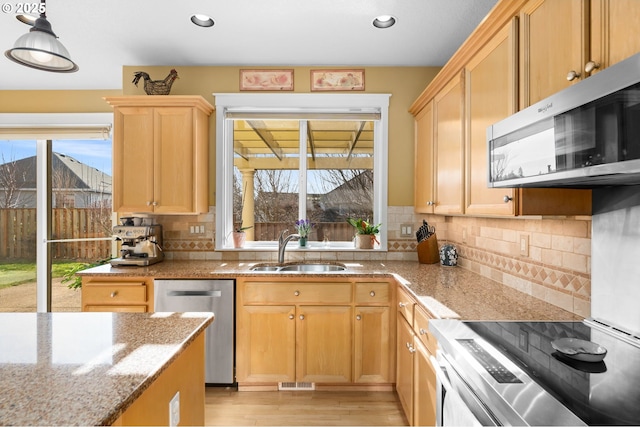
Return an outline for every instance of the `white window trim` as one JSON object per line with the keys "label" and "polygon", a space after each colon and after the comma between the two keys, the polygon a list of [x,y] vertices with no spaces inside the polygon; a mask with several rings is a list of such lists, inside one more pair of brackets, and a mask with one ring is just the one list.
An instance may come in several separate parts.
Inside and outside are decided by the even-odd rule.
{"label": "white window trim", "polygon": [[[225,123],[225,115],[230,110],[237,110],[261,112],[349,113],[374,110],[380,112],[380,119],[374,128],[374,195],[373,222],[382,224],[380,236],[380,251],[387,251],[387,232],[388,144],[388,111],[390,94],[280,94],[230,93],[213,93],[216,109],[216,221],[215,250],[231,250],[230,235],[233,230],[232,213],[232,193],[233,173],[233,145],[226,142],[232,141],[233,128],[230,121]],[[260,242],[253,250],[265,249],[272,250],[275,243],[267,246],[267,242]],[[342,248],[333,244],[331,250],[343,250],[354,249],[346,245]]]}

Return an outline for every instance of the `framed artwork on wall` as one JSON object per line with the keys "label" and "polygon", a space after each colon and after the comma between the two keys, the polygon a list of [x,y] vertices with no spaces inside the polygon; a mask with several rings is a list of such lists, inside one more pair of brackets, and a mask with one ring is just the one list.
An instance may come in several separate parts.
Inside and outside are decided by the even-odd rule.
{"label": "framed artwork on wall", "polygon": [[262,90],[267,91],[292,91],[294,87],[293,78],[294,70],[292,69],[255,70],[249,69],[240,69],[240,91],[258,91]]}
{"label": "framed artwork on wall", "polygon": [[352,69],[338,70],[320,69],[318,70],[311,70],[311,91],[362,91],[365,89],[364,74],[364,69]]}

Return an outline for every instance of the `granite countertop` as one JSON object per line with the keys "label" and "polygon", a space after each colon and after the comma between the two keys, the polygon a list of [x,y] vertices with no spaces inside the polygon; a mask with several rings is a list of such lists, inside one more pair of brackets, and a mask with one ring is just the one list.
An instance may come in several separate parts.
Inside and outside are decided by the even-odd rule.
{"label": "granite countertop", "polygon": [[423,305],[437,317],[448,318],[457,317],[467,320],[583,320],[581,317],[492,280],[460,267],[445,267],[438,264],[423,264],[407,261],[348,261],[342,262],[348,267],[346,271],[323,273],[301,272],[271,273],[250,271],[250,268],[260,262],[188,261],[166,260],[160,263],[145,267],[113,267],[107,264],[82,271],[80,275],[103,276],[113,276],[196,279],[203,278],[229,278],[253,276],[302,277],[395,277]]}
{"label": "granite countertop", "polygon": [[111,425],[213,320],[212,313],[192,313],[187,317],[178,314],[132,313],[0,313],[0,420],[0,425]]}

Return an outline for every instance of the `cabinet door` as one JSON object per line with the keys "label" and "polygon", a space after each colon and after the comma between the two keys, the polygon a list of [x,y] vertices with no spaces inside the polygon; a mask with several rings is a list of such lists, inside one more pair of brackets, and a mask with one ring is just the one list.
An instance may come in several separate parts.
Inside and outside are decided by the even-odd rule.
{"label": "cabinet door", "polygon": [[414,374],[413,370],[414,364],[414,346],[413,348],[414,334],[411,325],[408,324],[402,316],[398,315],[397,324],[397,359],[396,382],[396,390],[409,424],[413,426],[413,380]]}
{"label": "cabinet door", "polygon": [[[524,108],[551,95],[580,80],[584,75],[584,66],[587,55],[588,11],[588,0],[531,0],[521,10],[521,47],[520,51],[521,89],[520,107]],[[570,72],[578,74],[573,80],[567,80]]]}
{"label": "cabinet door", "polygon": [[155,142],[153,156],[155,160],[154,169],[154,200],[156,213],[187,213],[194,212],[194,141],[193,128],[194,112],[192,108],[174,107],[159,107],[154,109],[154,128]]}
{"label": "cabinet door", "polygon": [[435,171],[436,175],[435,184],[435,200],[434,213],[441,214],[463,214],[464,159],[463,116],[464,95],[462,78],[456,77],[434,98],[435,126]]}
{"label": "cabinet door", "polygon": [[387,307],[356,307],[354,340],[355,344],[355,371],[354,376],[355,382],[368,383],[387,383],[392,382],[392,353],[394,349],[390,347],[390,318],[391,308]]}
{"label": "cabinet door", "polygon": [[413,406],[414,408],[413,425],[420,426],[434,426],[436,422],[436,373],[429,357],[431,354],[423,344],[419,340],[415,340],[414,367],[414,395]]}
{"label": "cabinet door", "polygon": [[514,189],[497,189],[488,187],[487,135],[486,131],[487,127],[515,113],[517,88],[516,81],[516,52],[517,26],[515,20],[503,28],[468,64],[466,68],[466,128],[467,132],[466,145],[466,214],[515,215]]}
{"label": "cabinet door", "polygon": [[241,382],[266,382],[295,381],[295,336],[296,326],[294,306],[243,306],[239,308],[236,335],[236,381]]}
{"label": "cabinet door", "polygon": [[296,381],[335,383],[352,382],[352,308],[348,306],[298,306],[296,329]]}
{"label": "cabinet door", "polygon": [[153,181],[154,173],[153,161],[154,143],[153,109],[144,107],[117,107],[114,111],[113,160],[113,211],[118,212],[153,212],[152,203],[154,199]]}
{"label": "cabinet door", "polygon": [[431,101],[416,115],[415,122],[415,162],[414,169],[415,173],[414,192],[414,211],[420,213],[433,213],[434,201],[434,176],[433,153],[434,138],[433,117],[433,101]]}
{"label": "cabinet door", "polygon": [[640,51],[640,38],[630,35],[630,29],[636,29],[640,27],[640,3],[636,0],[591,0],[590,12],[591,16],[591,55],[589,60],[599,65],[592,73],[603,69],[623,60]]}

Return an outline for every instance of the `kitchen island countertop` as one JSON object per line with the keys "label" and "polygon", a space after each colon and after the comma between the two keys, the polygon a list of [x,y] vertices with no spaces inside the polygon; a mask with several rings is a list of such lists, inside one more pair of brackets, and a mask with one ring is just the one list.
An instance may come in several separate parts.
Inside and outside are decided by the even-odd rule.
{"label": "kitchen island countertop", "polygon": [[438,317],[448,318],[457,317],[468,320],[583,320],[581,317],[531,296],[473,272],[460,267],[445,267],[438,264],[424,264],[408,261],[342,261],[347,267],[347,271],[323,273],[303,272],[272,273],[250,271],[251,267],[261,262],[257,261],[194,261],[167,260],[147,267],[113,267],[107,264],[82,271],[80,275],[196,279],[232,278],[252,276],[289,277],[393,277],[415,296],[417,300]]}
{"label": "kitchen island countertop", "polygon": [[204,330],[213,320],[212,313],[191,313],[187,316],[170,313],[0,313],[0,425],[111,425],[139,397]]}

